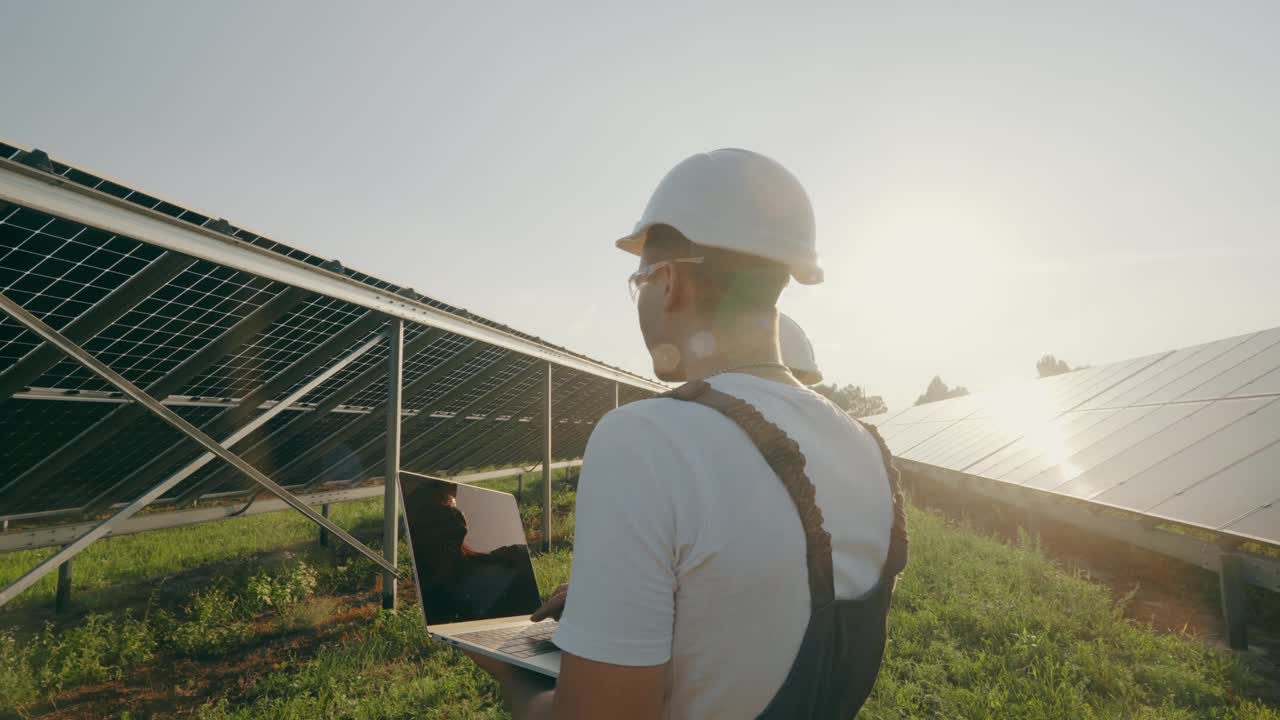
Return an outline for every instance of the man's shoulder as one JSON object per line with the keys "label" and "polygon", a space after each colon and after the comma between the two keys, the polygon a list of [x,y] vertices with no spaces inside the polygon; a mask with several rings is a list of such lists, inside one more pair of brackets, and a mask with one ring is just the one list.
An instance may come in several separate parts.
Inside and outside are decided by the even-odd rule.
{"label": "man's shoulder", "polygon": [[658,396],[632,402],[612,410],[602,418],[600,425],[628,426],[640,424],[653,426],[658,429],[668,428],[673,420],[684,418],[699,418],[703,412],[714,412],[696,403]]}
{"label": "man's shoulder", "polygon": [[[731,430],[732,426],[726,423],[724,427],[714,421],[715,411],[698,404],[664,397],[655,397],[628,403],[607,413],[597,424],[592,432],[585,461],[589,466],[625,464],[635,469],[640,466],[667,463],[706,444],[708,436]],[[644,457],[644,463],[636,463],[638,457]]]}

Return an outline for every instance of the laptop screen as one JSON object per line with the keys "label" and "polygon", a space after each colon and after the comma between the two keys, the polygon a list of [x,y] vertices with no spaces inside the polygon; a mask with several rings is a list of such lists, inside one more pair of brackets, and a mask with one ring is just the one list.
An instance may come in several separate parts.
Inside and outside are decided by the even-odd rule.
{"label": "laptop screen", "polygon": [[509,494],[426,477],[402,474],[400,483],[412,557],[415,568],[419,594],[428,625],[529,615],[540,606],[540,599],[524,532],[515,499]]}

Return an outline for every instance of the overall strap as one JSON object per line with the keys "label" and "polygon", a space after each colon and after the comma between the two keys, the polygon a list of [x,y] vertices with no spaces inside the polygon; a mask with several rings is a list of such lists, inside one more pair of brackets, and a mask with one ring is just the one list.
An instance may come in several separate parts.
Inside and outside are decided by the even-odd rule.
{"label": "overall strap", "polygon": [[816,502],[815,488],[805,472],[805,458],[796,442],[781,429],[769,421],[753,406],[745,401],[714,389],[705,381],[699,379],[668,392],[663,396],[686,401],[695,402],[720,412],[743,430],[782,482],[798,512],[805,533],[807,566],[812,610],[816,610],[834,601],[834,585],[830,535],[823,526],[823,516]]}
{"label": "overall strap", "polygon": [[891,530],[889,551],[881,575],[882,580],[889,580],[896,576],[906,567],[908,559],[908,544],[907,523],[904,497],[900,487],[900,471],[893,462],[892,454],[876,426],[857,420],[858,424],[869,432],[879,447],[888,478],[893,505],[893,520]]}

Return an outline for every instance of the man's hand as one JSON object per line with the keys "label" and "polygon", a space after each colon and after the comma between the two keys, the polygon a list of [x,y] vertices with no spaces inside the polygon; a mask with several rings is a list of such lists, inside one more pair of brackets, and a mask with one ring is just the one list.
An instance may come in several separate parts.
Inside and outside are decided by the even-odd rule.
{"label": "man's hand", "polygon": [[460,648],[461,652],[470,658],[479,668],[487,673],[500,683],[504,682],[512,676],[517,668],[510,663],[464,648]]}
{"label": "man's hand", "polygon": [[568,589],[568,584],[562,584],[556,589],[548,600],[537,610],[529,617],[533,622],[537,622],[550,618],[558,621],[562,614],[564,607]]}
{"label": "man's hand", "polygon": [[515,720],[545,720],[551,717],[551,708],[555,683],[553,679],[516,666],[501,660],[468,650],[461,649],[479,667],[493,677],[499,686],[504,704]]}

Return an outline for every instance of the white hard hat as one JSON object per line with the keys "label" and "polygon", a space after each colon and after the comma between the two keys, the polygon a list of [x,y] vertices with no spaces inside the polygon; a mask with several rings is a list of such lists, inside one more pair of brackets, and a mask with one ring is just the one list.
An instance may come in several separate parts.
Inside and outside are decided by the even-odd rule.
{"label": "white hard hat", "polygon": [[798,324],[786,315],[779,313],[779,341],[783,365],[787,366],[795,377],[806,385],[813,385],[822,382],[823,376],[817,366],[812,346],[807,336]]}
{"label": "white hard hat", "polygon": [[786,265],[795,279],[802,284],[817,284],[823,281],[815,246],[815,222],[812,207],[803,186],[785,167],[768,157],[742,149],[722,149],[690,157],[675,166],[659,183],[632,234],[617,241],[617,247],[637,255],[641,254],[646,231],[655,224],[671,225],[696,244],[757,256]]}

